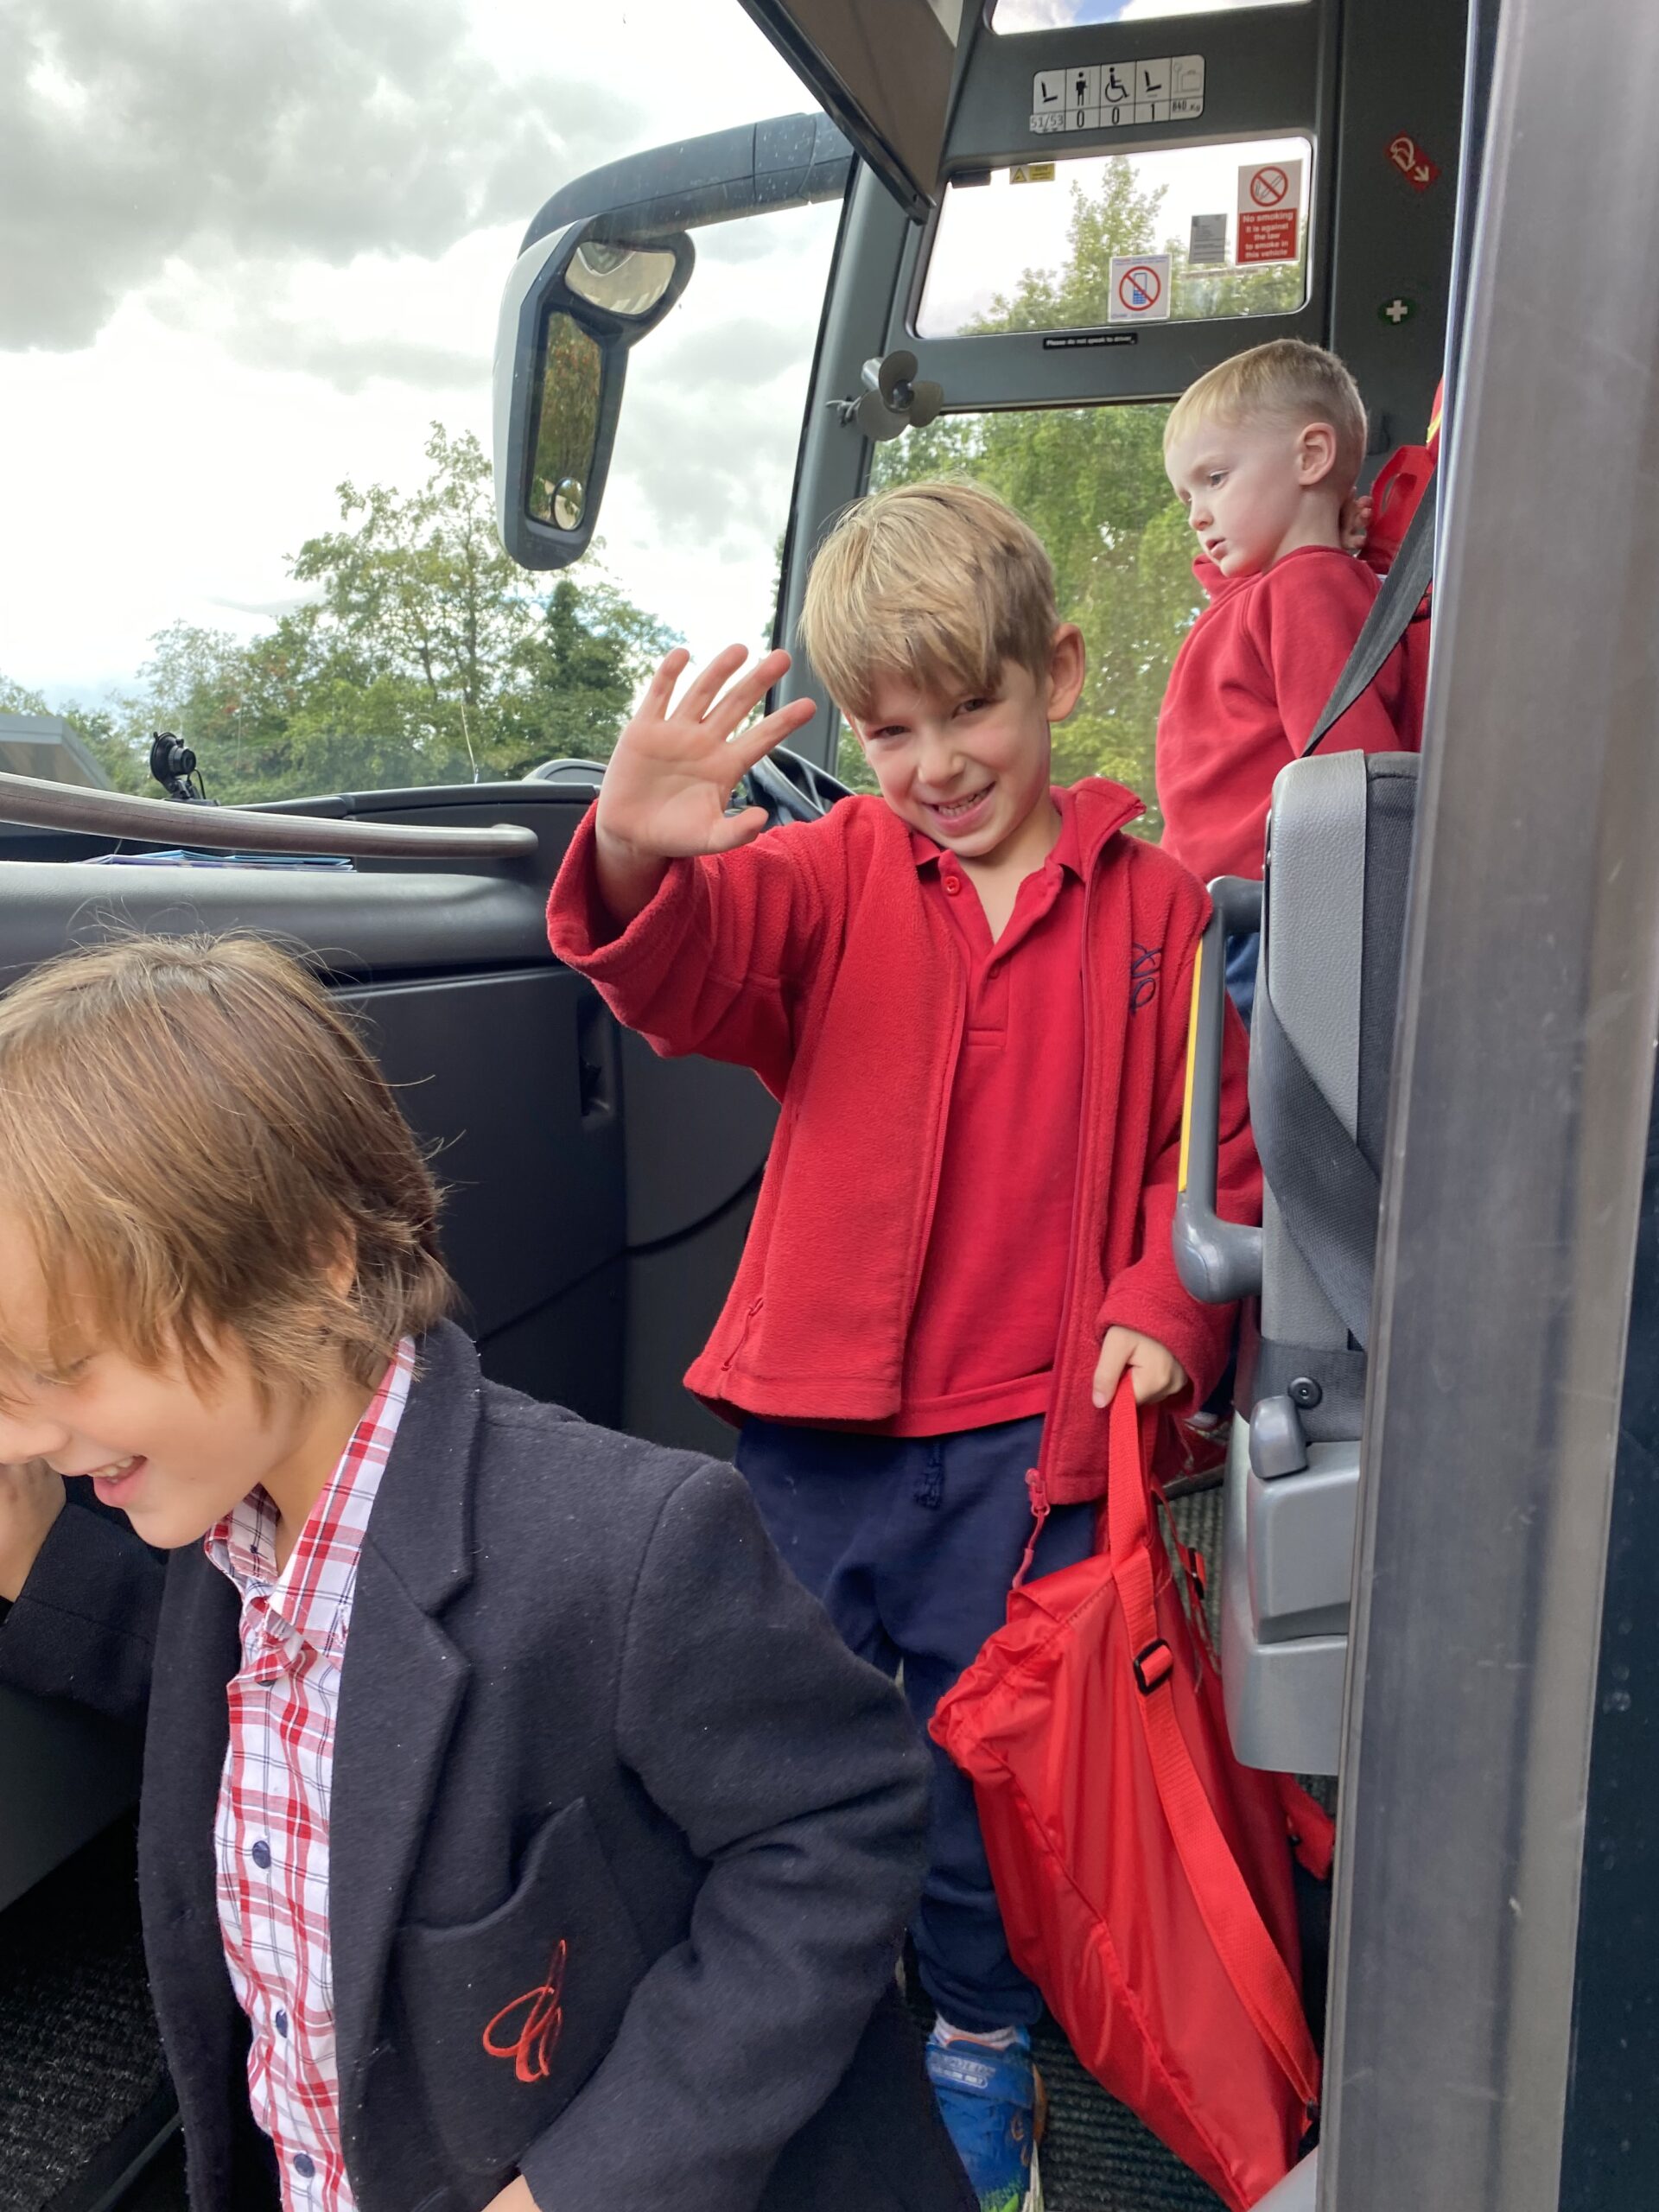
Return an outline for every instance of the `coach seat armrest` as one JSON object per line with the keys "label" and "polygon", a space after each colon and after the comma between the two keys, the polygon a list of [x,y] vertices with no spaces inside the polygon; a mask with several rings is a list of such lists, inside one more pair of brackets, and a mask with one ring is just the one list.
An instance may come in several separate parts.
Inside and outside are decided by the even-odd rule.
{"label": "coach seat armrest", "polygon": [[1253,933],[1260,929],[1262,888],[1261,883],[1224,876],[1210,885],[1212,916],[1200,942],[1193,977],[1179,1188],[1173,1227],[1173,1255],[1179,1279],[1191,1295],[1203,1303],[1228,1304],[1260,1293],[1263,1244],[1261,1228],[1224,1222],[1216,1212],[1223,1040],[1226,1008],[1226,946],[1229,935]]}

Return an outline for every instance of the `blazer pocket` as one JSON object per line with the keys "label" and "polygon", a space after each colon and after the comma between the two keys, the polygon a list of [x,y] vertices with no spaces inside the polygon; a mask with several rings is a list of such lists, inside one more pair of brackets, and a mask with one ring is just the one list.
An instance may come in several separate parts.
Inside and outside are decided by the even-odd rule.
{"label": "blazer pocket", "polygon": [[397,1961],[413,2062],[433,2127],[454,2164],[470,2177],[503,2176],[556,2117],[588,2079],[608,2048],[649,1962],[609,1869],[587,1803],[579,1798],[551,1815],[533,1838],[517,1889],[503,1904],[476,1923],[441,1927],[411,1923],[398,1932]]}

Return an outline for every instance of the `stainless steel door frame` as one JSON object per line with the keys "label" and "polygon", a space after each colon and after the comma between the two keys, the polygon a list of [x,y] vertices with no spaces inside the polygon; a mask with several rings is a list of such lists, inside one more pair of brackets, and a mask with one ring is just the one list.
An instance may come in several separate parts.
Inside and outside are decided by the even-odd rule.
{"label": "stainless steel door frame", "polygon": [[1626,0],[1509,0],[1503,11],[1463,364],[1452,435],[1420,835],[1384,1204],[1349,1699],[1325,2128],[1319,2202],[1323,2212],[1555,2212],[1559,2196],[1585,1810],[1616,1428],[1659,997],[1659,10]]}

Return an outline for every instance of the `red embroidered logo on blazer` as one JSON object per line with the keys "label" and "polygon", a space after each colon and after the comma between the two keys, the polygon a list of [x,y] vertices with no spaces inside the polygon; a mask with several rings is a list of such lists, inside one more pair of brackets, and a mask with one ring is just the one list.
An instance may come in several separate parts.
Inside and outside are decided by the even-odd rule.
{"label": "red embroidered logo on blazer", "polygon": [[527,2083],[547,2078],[563,2028],[562,1993],[568,1953],[567,1942],[561,1940],[553,1952],[545,1981],[507,2003],[486,2024],[481,2038],[484,2050],[493,2057],[512,2060],[517,2080]]}

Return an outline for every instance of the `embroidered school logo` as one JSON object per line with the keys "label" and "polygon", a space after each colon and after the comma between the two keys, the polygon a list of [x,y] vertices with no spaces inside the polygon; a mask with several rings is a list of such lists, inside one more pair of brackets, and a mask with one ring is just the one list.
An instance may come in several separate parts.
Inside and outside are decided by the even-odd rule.
{"label": "embroidered school logo", "polygon": [[1135,944],[1132,945],[1130,1011],[1136,1014],[1156,997],[1162,959],[1162,949]]}
{"label": "embroidered school logo", "polygon": [[562,1939],[553,1953],[545,1982],[514,1999],[492,2018],[483,2031],[482,2046],[492,2057],[512,2060],[517,2080],[527,2083],[548,2078],[563,2027],[562,1992],[568,1953],[567,1943]]}

